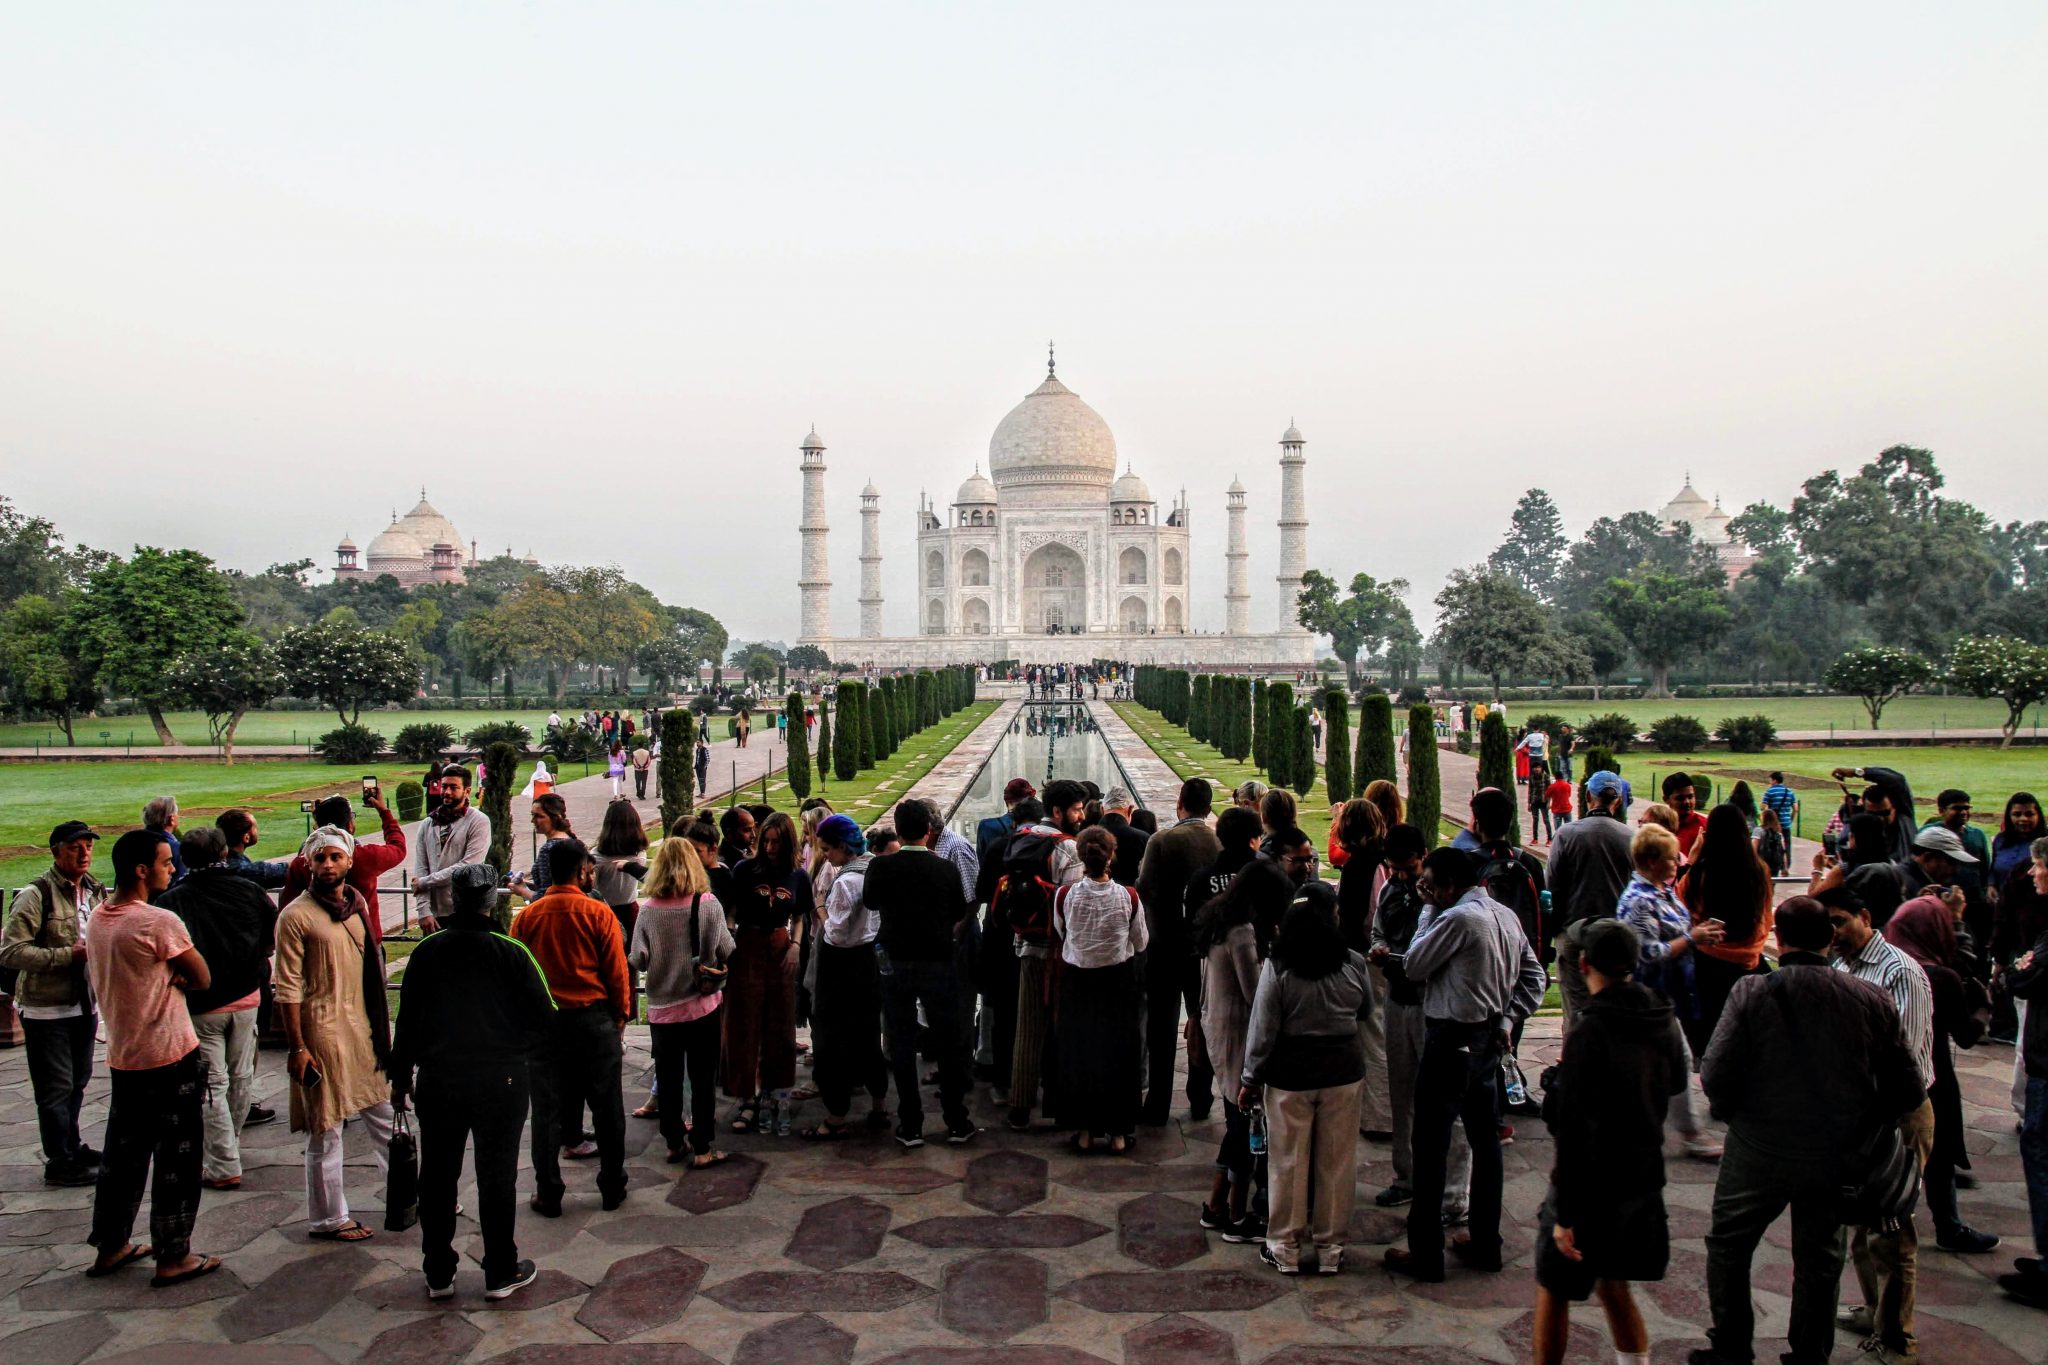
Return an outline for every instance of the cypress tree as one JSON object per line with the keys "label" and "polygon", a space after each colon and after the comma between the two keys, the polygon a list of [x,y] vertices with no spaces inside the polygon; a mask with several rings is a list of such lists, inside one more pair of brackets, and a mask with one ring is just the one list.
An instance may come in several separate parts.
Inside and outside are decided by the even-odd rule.
{"label": "cypress tree", "polygon": [[1324,709],[1325,721],[1325,779],[1333,809],[1351,798],[1354,793],[1351,770],[1348,705],[1348,695],[1342,687],[1331,687],[1325,693]]}
{"label": "cypress tree", "polygon": [[520,756],[519,748],[507,742],[499,741],[491,744],[484,752],[483,759],[486,777],[478,794],[478,807],[490,818],[492,835],[489,847],[489,861],[501,871],[510,866],[512,831],[510,805],[513,793],[517,788],[516,777]]}
{"label": "cypress tree", "polygon": [[[808,737],[804,724],[804,701],[801,691],[793,691],[788,694],[785,708],[787,753],[786,762],[786,777],[791,793],[800,801],[807,797],[811,789],[811,768]],[[664,818],[664,829],[670,828],[669,822]],[[668,749],[664,739],[664,753]]]}
{"label": "cypress tree", "polygon": [[1313,790],[1316,772],[1311,711],[1307,705],[1299,705],[1294,710],[1288,783],[1303,797]]}
{"label": "cypress tree", "polygon": [[1392,700],[1386,693],[1374,691],[1362,697],[1355,757],[1352,773],[1353,785],[1361,793],[1369,783],[1378,780],[1397,781],[1397,751],[1393,734],[1394,716]]}
{"label": "cypress tree", "polygon": [[863,687],[861,699],[861,731],[859,745],[859,759],[863,770],[872,768],[877,760],[875,713],[879,706],[877,695],[873,688]]}
{"label": "cypress tree", "polygon": [[920,670],[917,676],[916,716],[919,730],[927,729],[937,721],[936,701],[936,679],[931,670]]}
{"label": "cypress tree", "polygon": [[1211,678],[1207,675],[1197,674],[1191,681],[1188,729],[1191,737],[1202,742],[1208,742],[1212,736],[1209,721],[1209,704],[1211,689]]}
{"label": "cypress tree", "polygon": [[894,704],[896,712],[896,722],[895,729],[900,741],[917,732],[914,714],[914,679],[909,675],[899,675],[894,680]]}
{"label": "cypress tree", "polygon": [[1408,821],[1421,830],[1427,847],[1434,848],[1440,837],[1442,795],[1439,756],[1435,737],[1433,709],[1424,703],[1410,707],[1408,726]]}
{"label": "cypress tree", "polygon": [[1495,787],[1512,794],[1516,787],[1512,744],[1504,720],[1497,711],[1492,711],[1480,724],[1480,750],[1477,777],[1477,788]]}
{"label": "cypress tree", "polygon": [[1232,749],[1229,755],[1234,761],[1243,762],[1250,756],[1253,736],[1252,701],[1252,684],[1250,679],[1241,677],[1232,680],[1231,712],[1232,716]]}
{"label": "cypress tree", "polygon": [[893,755],[899,742],[895,733],[894,720],[895,713],[892,680],[885,676],[879,681],[874,699],[878,705],[875,723],[878,759],[885,760]]}
{"label": "cypress tree", "polygon": [[[694,811],[694,752],[698,719],[685,707],[676,707],[663,712],[659,720],[661,748],[665,759],[657,765],[656,775],[659,794],[661,827],[664,835],[673,834],[678,824]],[[793,773],[798,765],[796,751],[792,748],[789,764]]]}
{"label": "cypress tree", "polygon": [[1266,741],[1272,737],[1272,731],[1266,722],[1266,678],[1256,677],[1251,682],[1251,706],[1245,710],[1245,723],[1251,734],[1251,764],[1262,772],[1266,772]]}
{"label": "cypress tree", "polygon": [[861,684],[851,681],[841,681],[837,689],[838,730],[833,738],[833,763],[835,776],[842,781],[851,781],[859,771],[859,751]]}
{"label": "cypress tree", "polygon": [[1289,786],[1294,754],[1293,729],[1294,698],[1292,684],[1284,681],[1269,682],[1267,693],[1267,717],[1271,728],[1267,756],[1267,780],[1271,786]]}
{"label": "cypress tree", "polygon": [[821,694],[818,705],[819,714],[817,764],[821,786],[832,775],[835,764],[835,753],[831,720],[831,710],[826,696]]}

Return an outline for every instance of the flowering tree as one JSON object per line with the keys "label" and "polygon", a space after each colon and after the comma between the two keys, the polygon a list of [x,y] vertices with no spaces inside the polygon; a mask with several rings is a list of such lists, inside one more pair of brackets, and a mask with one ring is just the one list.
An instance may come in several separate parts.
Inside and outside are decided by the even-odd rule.
{"label": "flowering tree", "polygon": [[233,764],[235,732],[246,711],[264,706],[284,689],[284,675],[275,649],[249,631],[237,631],[203,651],[186,653],[175,660],[165,674],[166,694],[205,713],[214,743],[222,748],[223,763]]}
{"label": "flowering tree", "polygon": [[1947,676],[1953,685],[1976,696],[2002,699],[2009,709],[2003,728],[2003,747],[2009,747],[2027,707],[2048,698],[2048,649],[2014,637],[1973,637],[1961,637],[1952,647]]}
{"label": "flowering tree", "polygon": [[343,724],[356,724],[363,706],[406,701],[418,693],[419,669],[414,653],[400,638],[344,620],[331,620],[286,631],[278,642],[277,653],[284,672],[286,689],[293,696],[317,699],[336,711]]}
{"label": "flowering tree", "polygon": [[1872,730],[1879,728],[1882,711],[1888,702],[1930,681],[1934,674],[1934,666],[1919,654],[1884,646],[1874,646],[1844,652],[1828,668],[1824,680],[1827,687],[1859,697],[1870,717]]}

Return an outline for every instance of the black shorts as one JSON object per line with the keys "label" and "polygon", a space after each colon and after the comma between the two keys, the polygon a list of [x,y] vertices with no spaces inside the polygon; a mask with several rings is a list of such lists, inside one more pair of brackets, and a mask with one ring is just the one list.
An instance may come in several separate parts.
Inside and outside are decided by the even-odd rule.
{"label": "black shorts", "polygon": [[1662,1189],[1610,1203],[1573,1230],[1575,1247],[1583,1258],[1573,1262],[1559,1251],[1554,1241],[1554,1192],[1547,1196],[1540,1208],[1536,1247],[1536,1279],[1542,1288],[1571,1301],[1587,1300],[1597,1280],[1654,1281],[1663,1279],[1669,1263],[1669,1235]]}

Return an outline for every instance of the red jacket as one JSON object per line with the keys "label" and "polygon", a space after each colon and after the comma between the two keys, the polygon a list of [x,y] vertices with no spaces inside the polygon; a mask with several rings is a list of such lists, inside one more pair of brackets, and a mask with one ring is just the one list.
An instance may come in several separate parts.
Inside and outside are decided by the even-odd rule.
{"label": "red jacket", "polygon": [[559,1008],[572,1009],[607,1004],[616,1019],[627,1020],[631,1008],[630,979],[620,923],[610,906],[571,887],[556,887],[518,912],[512,924],[511,936],[526,945],[541,969],[554,999]]}
{"label": "red jacket", "polygon": [[[383,931],[377,885],[382,874],[405,861],[409,849],[404,831],[393,815],[382,813],[381,844],[357,843],[352,866],[347,878],[348,884],[362,893],[367,903],[368,921],[375,939],[381,943]],[[310,886],[310,869],[302,856],[293,856],[278,902],[280,906],[288,906]]]}

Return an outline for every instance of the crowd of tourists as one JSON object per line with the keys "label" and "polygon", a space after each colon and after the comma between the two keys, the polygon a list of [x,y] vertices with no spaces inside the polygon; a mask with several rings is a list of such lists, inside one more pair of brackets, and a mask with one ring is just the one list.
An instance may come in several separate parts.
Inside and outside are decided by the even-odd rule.
{"label": "crowd of tourists", "polygon": [[[174,799],[155,802],[94,875],[96,832],[74,820],[51,831],[52,867],[14,900],[0,948],[23,1019],[48,1183],[95,1186],[90,1276],[149,1259],[162,1286],[210,1273],[221,1261],[189,1245],[202,1192],[241,1185],[241,1132],[274,1116],[250,1103],[261,1014],[288,1048],[290,1126],[304,1135],[309,1237],[356,1242],[374,1235],[345,1197],[342,1129],[358,1121],[383,1171],[394,1130],[416,1118],[426,1294],[454,1294],[456,1184],[473,1144],[486,1297],[504,1298],[535,1278],[514,1237],[522,1133],[535,1171],[529,1212],[557,1218],[572,1192],[564,1161],[590,1160],[604,1210],[627,1201],[626,1124],[654,1121],[671,1162],[694,1171],[726,1161],[721,1134],[758,1133],[825,1144],[885,1132],[906,1150],[926,1143],[928,1090],[948,1144],[975,1141],[978,1086],[1011,1130],[1057,1134],[1077,1154],[1128,1155],[1176,1110],[1222,1126],[1201,1224],[1285,1275],[1338,1272],[1352,1221],[1360,1141],[1389,1144],[1393,1179],[1374,1201],[1407,1212],[1385,1269],[1423,1282],[1502,1268],[1504,1158],[1515,1118],[1540,1112],[1557,1145],[1537,1241],[1536,1359],[1562,1359],[1571,1302],[1598,1297],[1621,1362],[1649,1358],[1630,1282],[1662,1278],[1670,1255],[1663,1193],[1667,1123],[1684,1158],[1720,1162],[1707,1248],[1711,1335],[1697,1365],[1752,1359],[1751,1257],[1767,1226],[1792,1209],[1791,1361],[1823,1361],[1843,1326],[1878,1360],[1915,1359],[1916,1204],[1924,1201],[1940,1251],[1982,1255],[2000,1244],[1962,1217],[1970,1176],[1954,1053],[2002,1030],[2020,1042],[2013,1087],[2036,1246],[2000,1283],[2016,1300],[2048,1304],[2048,1008],[2024,1008],[2048,991],[2048,834],[2033,796],[2013,795],[1992,840],[1973,827],[1968,794],[1944,791],[1923,827],[1902,773],[1864,768],[1804,892],[1778,904],[1750,813],[1731,800],[1702,813],[1693,779],[1675,772],[1641,810],[1618,773],[1591,772],[1543,862],[1515,844],[1516,795],[1481,789],[1456,840],[1435,850],[1386,781],[1340,807],[1321,851],[1287,790],[1183,782],[1169,824],[1118,788],[1016,778],[970,836],[914,797],[866,827],[815,797],[794,813],[737,804],[649,832],[629,800],[613,800],[588,844],[559,792],[532,797],[533,867],[502,880],[464,767],[431,774],[432,814],[409,831],[371,794],[380,839],[359,841],[349,798],[325,798],[294,857],[255,861],[258,823],[246,810],[182,831]],[[408,863],[424,929],[388,1019],[378,879]],[[1516,1061],[1524,1027],[1555,979],[1565,1011],[1562,1058],[1533,1086]],[[622,1038],[644,1011],[654,1064],[652,1094],[628,1115]],[[99,1151],[79,1128],[103,1028],[111,1110]],[[145,1182],[152,1185],[148,1243],[131,1240]],[[1856,1277],[1837,1321],[1844,1262]]]}

